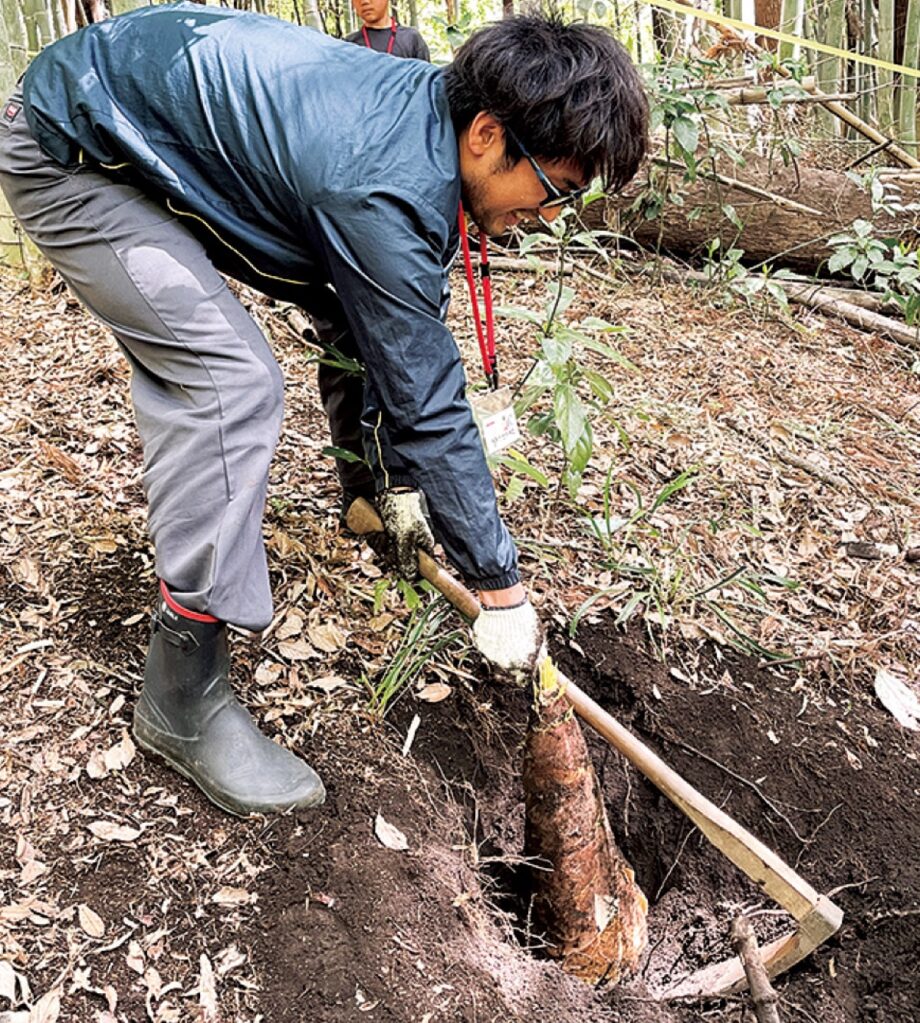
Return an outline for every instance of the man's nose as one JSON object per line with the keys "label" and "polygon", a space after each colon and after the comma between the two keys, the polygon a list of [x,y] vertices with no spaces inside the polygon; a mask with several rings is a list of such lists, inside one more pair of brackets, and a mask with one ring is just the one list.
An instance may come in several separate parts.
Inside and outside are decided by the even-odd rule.
{"label": "man's nose", "polygon": [[544,222],[551,223],[557,218],[561,211],[561,207],[557,206],[548,208],[541,207],[539,210],[539,216]]}

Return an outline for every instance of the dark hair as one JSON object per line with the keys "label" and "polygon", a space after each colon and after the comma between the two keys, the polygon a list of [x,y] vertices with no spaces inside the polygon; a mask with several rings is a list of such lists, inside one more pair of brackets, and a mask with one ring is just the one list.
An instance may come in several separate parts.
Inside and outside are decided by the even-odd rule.
{"label": "dark hair", "polygon": [[[557,15],[526,14],[509,18],[476,31],[458,50],[454,60],[444,72],[452,120],[458,134],[483,110],[511,129],[532,155],[552,160],[569,159],[579,166],[588,178],[600,176],[606,188],[619,190],[635,175],[648,147],[648,106],[641,80],[626,50],[606,29],[584,23],[566,23]],[[522,156],[512,140],[506,138],[506,151],[515,163]]]}

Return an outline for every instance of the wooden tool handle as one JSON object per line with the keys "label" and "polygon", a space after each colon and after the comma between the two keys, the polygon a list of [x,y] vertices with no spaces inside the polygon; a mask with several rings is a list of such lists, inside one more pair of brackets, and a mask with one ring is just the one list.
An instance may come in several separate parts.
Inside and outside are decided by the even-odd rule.
{"label": "wooden tool handle", "polygon": [[[477,618],[481,610],[480,604],[474,594],[459,582],[425,551],[418,550],[420,574],[437,590],[466,618],[471,621]],[[363,498],[357,498],[348,509],[346,517],[347,524],[354,533],[361,535],[384,531],[384,525],[375,508]]]}
{"label": "wooden tool handle", "polygon": [[[820,900],[820,915],[830,934],[838,927],[843,915],[836,906],[825,899],[777,855],[695,789],[620,723],[560,672],[559,677],[565,688],[565,696],[578,715],[622,754],[688,817],[692,820],[715,846],[776,901],[799,920],[812,915]],[[428,555],[419,551],[420,573],[468,619],[476,619],[480,609],[475,596]],[[375,510],[364,499],[357,499],[347,513],[347,523],[355,533],[380,532],[384,527]]]}

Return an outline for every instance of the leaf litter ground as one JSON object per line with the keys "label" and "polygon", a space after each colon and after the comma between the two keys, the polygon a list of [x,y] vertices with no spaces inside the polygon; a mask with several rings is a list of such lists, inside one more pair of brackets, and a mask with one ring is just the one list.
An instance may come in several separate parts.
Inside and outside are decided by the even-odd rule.
{"label": "leaf litter ground", "polygon": [[[260,641],[235,636],[236,674],[242,695],[270,735],[316,762],[330,788],[326,807],[308,814],[242,822],[221,815],[185,782],[135,752],[127,730],[140,681],[153,582],[125,367],[113,343],[59,287],[30,292],[7,279],[0,336],[7,398],[0,412],[0,686],[5,706],[0,764],[0,1020],[21,1021],[263,1020],[558,1021],[750,1019],[744,998],[688,1007],[656,1005],[652,993],[681,974],[726,955],[730,919],[743,908],[766,939],[788,924],[676,811],[600,740],[590,739],[616,837],[651,900],[651,953],[640,978],[617,992],[584,988],[546,961],[528,926],[519,756],[527,712],[521,694],[493,684],[470,652],[451,644],[398,696],[382,724],[368,714],[369,687],[380,682],[412,619],[362,547],[336,529],[336,492],[307,348],[280,307],[244,295],[270,335],[287,378],[287,424],[273,469],[266,525],[277,616]],[[614,389],[607,416],[596,423],[597,466],[586,475],[576,511],[531,481],[504,508],[565,669],[687,778],[845,907],[843,932],[779,983],[784,1019],[915,1021],[920,927],[917,735],[899,726],[874,696],[878,670],[918,686],[918,586],[920,389],[904,350],[811,314],[795,319],[726,307],[678,286],[623,280],[611,287],[585,279],[569,318],[599,314],[629,328],[616,342],[640,373],[602,366]],[[495,274],[499,302],[542,307],[552,282],[533,274]],[[504,371],[512,383],[525,372],[533,342],[515,320],[500,330]],[[521,452],[551,478],[562,467],[552,444],[529,437]],[[458,282],[455,322],[475,380],[475,356]],[[641,516],[682,472],[691,481]],[[599,537],[587,528],[590,515],[615,526]]]}

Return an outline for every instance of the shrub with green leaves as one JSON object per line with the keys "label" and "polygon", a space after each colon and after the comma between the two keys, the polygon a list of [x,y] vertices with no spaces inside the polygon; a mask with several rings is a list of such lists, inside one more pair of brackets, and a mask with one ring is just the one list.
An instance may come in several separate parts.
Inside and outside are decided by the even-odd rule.
{"label": "shrub with green leaves", "polygon": [[[594,449],[593,420],[608,404],[613,394],[613,386],[605,373],[589,364],[586,356],[589,351],[630,372],[638,372],[637,367],[605,339],[624,332],[626,328],[593,316],[576,320],[569,317],[568,312],[575,296],[574,289],[565,284],[563,272],[567,250],[573,244],[597,246],[596,233],[582,231],[574,210],[565,210],[550,226],[558,248],[559,274],[542,312],[522,306],[502,306],[495,311],[501,315],[525,321],[534,326],[537,347],[531,369],[516,390],[515,413],[533,436],[546,436],[561,447],[563,455],[561,478],[571,497],[575,498]],[[522,242],[522,251],[526,253],[536,244],[548,242],[547,234],[530,235]]]}
{"label": "shrub with green leaves", "polygon": [[836,234],[829,239],[828,244],[834,251],[827,263],[828,272],[836,273],[847,272],[855,281],[883,294],[883,299],[897,304],[909,326],[920,322],[920,264],[917,250],[896,239],[877,238],[873,223],[859,218],[852,225],[850,230]]}

